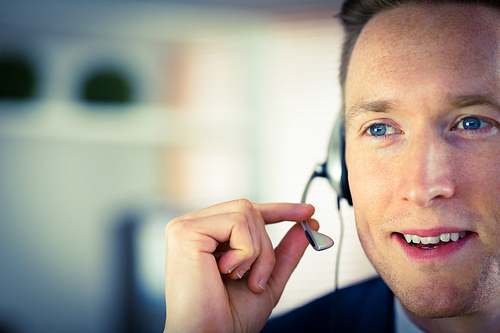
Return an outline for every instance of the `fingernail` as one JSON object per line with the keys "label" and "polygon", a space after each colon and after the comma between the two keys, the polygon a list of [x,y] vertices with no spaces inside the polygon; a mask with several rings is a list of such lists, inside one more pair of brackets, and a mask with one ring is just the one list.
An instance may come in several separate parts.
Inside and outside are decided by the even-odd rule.
{"label": "fingernail", "polygon": [[244,275],[246,272],[247,271],[241,270],[237,273],[238,278],[239,278],[241,279]]}
{"label": "fingernail", "polygon": [[228,274],[229,274],[233,271],[235,271],[233,270],[237,267],[233,268],[232,268],[228,270]]}
{"label": "fingernail", "polygon": [[268,279],[264,279],[264,278],[260,280],[258,284],[258,285],[261,289],[265,289],[266,288],[267,280]]}

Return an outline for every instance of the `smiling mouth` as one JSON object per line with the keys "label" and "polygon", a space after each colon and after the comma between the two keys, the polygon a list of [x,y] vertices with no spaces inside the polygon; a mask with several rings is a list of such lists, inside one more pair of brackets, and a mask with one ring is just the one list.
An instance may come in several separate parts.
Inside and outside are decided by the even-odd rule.
{"label": "smiling mouth", "polygon": [[437,236],[431,237],[422,237],[417,235],[405,234],[398,233],[409,245],[413,247],[417,247],[421,249],[428,250],[435,249],[450,244],[459,240],[467,236],[473,232],[467,231],[461,231],[463,232],[451,233],[444,233]]}

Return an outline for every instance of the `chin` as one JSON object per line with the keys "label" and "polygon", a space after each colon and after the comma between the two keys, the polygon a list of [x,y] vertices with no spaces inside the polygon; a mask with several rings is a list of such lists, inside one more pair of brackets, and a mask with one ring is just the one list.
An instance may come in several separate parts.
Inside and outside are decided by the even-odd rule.
{"label": "chin", "polygon": [[437,302],[435,301],[430,304],[426,303],[410,301],[404,299],[400,299],[400,301],[407,311],[418,317],[431,319],[442,318],[449,318],[463,316],[476,311],[474,309],[470,309],[469,306],[462,304],[445,304],[445,302]]}
{"label": "chin", "polygon": [[460,288],[450,288],[450,286],[441,289],[439,285],[431,286],[419,286],[412,288],[397,288],[393,289],[394,293],[406,310],[418,317],[431,319],[438,318],[447,318],[464,316],[478,311],[491,301],[490,297],[483,293],[472,290],[464,290]]}

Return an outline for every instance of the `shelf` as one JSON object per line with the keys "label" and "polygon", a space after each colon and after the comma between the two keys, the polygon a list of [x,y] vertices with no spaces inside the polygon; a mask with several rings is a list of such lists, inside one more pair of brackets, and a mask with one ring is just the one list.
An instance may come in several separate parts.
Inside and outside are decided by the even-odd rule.
{"label": "shelf", "polygon": [[81,143],[138,145],[155,146],[196,146],[222,143],[231,140],[236,144],[240,141],[246,122],[241,112],[225,119],[210,119],[209,114],[205,117],[184,110],[180,111],[157,105],[135,105],[120,107],[96,106],[52,100],[40,102],[0,102],[0,138],[49,141],[59,141]]}

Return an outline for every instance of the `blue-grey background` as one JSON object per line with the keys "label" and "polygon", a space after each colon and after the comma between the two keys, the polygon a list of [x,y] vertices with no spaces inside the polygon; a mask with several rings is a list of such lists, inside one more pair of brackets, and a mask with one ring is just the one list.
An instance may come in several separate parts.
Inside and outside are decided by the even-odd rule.
{"label": "blue-grey background", "polygon": [[[341,29],[333,18],[340,5],[334,1],[307,0],[217,1],[168,1],[0,0],[0,55],[22,56],[32,65],[36,80],[34,96],[26,100],[0,99],[0,332],[135,332],[163,326],[163,314],[148,320],[147,306],[162,310],[163,230],[168,221],[179,214],[217,202],[243,196],[256,201],[297,201],[310,171],[325,155],[328,136],[340,103],[337,73]],[[283,303],[286,309],[309,297],[314,297],[332,287],[333,266],[321,264],[334,258],[335,250],[303,260],[304,275],[299,268]],[[119,70],[132,86],[132,102],[123,105],[87,103],[80,92],[88,74],[99,68]],[[373,273],[370,267],[348,260],[357,270],[346,267],[344,283]],[[333,210],[331,190],[323,183],[324,195],[311,197],[319,203],[322,196],[327,202],[319,213]],[[323,219],[322,229],[335,237],[334,213]],[[355,243],[355,231],[351,231],[353,243],[346,255],[362,253]]]}

